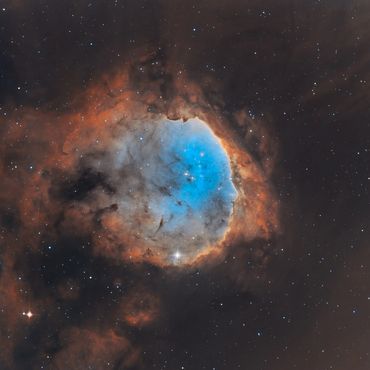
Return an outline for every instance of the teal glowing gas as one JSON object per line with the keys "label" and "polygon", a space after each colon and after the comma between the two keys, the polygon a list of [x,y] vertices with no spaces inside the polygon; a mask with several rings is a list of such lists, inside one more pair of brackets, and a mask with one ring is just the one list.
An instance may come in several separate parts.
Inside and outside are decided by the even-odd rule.
{"label": "teal glowing gas", "polygon": [[118,210],[134,232],[137,238],[146,242],[150,253],[160,253],[165,255],[168,262],[177,263],[188,260],[201,253],[202,249],[221,239],[226,231],[237,193],[233,183],[229,159],[220,141],[206,123],[196,117],[187,121],[163,119],[145,122],[131,123],[124,136],[118,141],[115,153],[116,181],[118,190],[117,197]]}

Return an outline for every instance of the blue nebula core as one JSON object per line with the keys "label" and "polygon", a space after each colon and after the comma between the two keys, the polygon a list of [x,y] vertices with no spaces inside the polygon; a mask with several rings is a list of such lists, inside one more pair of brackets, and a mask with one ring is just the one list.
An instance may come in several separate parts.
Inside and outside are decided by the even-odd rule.
{"label": "blue nebula core", "polygon": [[196,119],[191,119],[185,123],[181,121],[161,121],[161,141],[162,147],[159,154],[162,164],[163,171],[160,180],[160,185],[167,188],[170,192],[169,196],[163,197],[159,202],[155,200],[152,205],[155,213],[160,214],[164,222],[163,230],[171,231],[183,227],[189,216],[199,218],[199,222],[211,215],[213,211],[217,212],[217,205],[228,208],[230,213],[236,195],[236,191],[231,179],[231,171],[228,157],[220,142],[207,125]]}
{"label": "blue nebula core", "polygon": [[204,248],[217,242],[222,238],[227,228],[237,193],[231,178],[230,160],[220,141],[206,123],[196,117],[187,121],[163,119],[151,122],[137,122],[128,126],[124,136],[118,141],[114,156],[116,169],[119,176],[120,188],[118,204],[122,217],[126,219],[131,230],[135,230],[135,237],[143,239],[150,249],[165,255],[169,262],[179,263],[197,256]]}

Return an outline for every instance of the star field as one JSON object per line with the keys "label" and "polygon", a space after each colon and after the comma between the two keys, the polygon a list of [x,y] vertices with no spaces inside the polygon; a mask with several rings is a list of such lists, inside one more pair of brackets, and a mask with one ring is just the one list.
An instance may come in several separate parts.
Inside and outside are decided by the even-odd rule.
{"label": "star field", "polygon": [[370,71],[369,1],[361,0],[250,1],[104,0],[88,1],[2,0],[0,12],[0,370],[111,370],[369,370],[370,261],[369,240],[370,128],[369,95]]}

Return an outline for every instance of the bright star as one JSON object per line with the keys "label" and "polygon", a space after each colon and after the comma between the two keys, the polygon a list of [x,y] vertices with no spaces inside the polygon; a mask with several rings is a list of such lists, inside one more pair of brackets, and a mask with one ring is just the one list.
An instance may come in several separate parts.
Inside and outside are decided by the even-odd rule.
{"label": "bright star", "polygon": [[30,310],[27,312],[23,312],[22,315],[25,316],[27,316],[30,320],[33,316],[33,314]]}

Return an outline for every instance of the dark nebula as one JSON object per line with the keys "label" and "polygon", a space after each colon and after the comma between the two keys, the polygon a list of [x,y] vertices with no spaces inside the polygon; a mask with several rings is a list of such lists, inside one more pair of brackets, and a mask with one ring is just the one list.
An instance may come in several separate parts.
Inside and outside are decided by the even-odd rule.
{"label": "dark nebula", "polygon": [[0,370],[130,370],[330,370],[370,370],[370,207],[369,200],[370,168],[370,2],[366,0],[201,0],[196,2],[172,0],[64,0],[1,0],[0,13]]}

